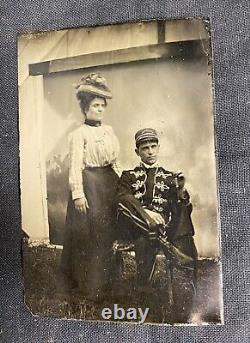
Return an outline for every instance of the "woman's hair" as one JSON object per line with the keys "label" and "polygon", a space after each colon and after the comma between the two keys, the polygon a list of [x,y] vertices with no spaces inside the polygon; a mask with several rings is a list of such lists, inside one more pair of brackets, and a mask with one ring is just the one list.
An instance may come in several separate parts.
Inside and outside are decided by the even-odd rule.
{"label": "woman's hair", "polygon": [[88,110],[89,110],[90,103],[96,98],[100,98],[104,100],[106,107],[107,105],[107,103],[106,98],[94,94],[83,92],[78,92],[76,96],[79,101],[80,106],[81,110],[85,115]]}

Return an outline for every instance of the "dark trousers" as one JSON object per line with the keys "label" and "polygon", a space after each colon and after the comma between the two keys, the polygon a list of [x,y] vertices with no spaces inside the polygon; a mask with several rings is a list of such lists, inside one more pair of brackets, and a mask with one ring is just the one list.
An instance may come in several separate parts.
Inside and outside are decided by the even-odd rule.
{"label": "dark trousers", "polygon": [[[160,243],[157,239],[151,240],[150,236],[146,230],[147,226],[146,222],[142,223],[143,219],[141,216],[137,215],[135,211],[126,204],[126,208],[124,212],[121,209],[118,213],[118,229],[119,239],[132,241],[135,245],[135,251],[137,267],[137,271],[138,283],[142,285],[148,283],[152,277],[157,252],[160,249]],[[194,268],[194,275],[196,272],[196,268],[197,252],[192,235],[185,235],[171,242],[171,244],[193,259],[192,268]],[[172,256],[166,247],[161,246],[162,251],[165,255],[168,262],[168,266],[171,265],[171,270],[174,262]],[[194,277],[196,279],[195,274]]]}
{"label": "dark trousers", "polygon": [[137,277],[138,285],[142,286],[145,285],[150,282],[151,279],[154,271],[154,267],[156,259],[157,249],[158,251],[158,245],[156,241],[150,241],[147,237],[141,236],[135,240],[135,253],[137,268]]}
{"label": "dark trousers", "polygon": [[155,260],[157,252],[159,248],[159,243],[155,240],[150,240],[148,235],[147,235],[146,231],[140,230],[135,223],[133,218],[123,214],[121,211],[118,216],[118,239],[122,240],[131,241],[134,243],[135,249],[135,255],[137,267],[137,279],[139,285],[146,285],[151,279],[154,268]]}

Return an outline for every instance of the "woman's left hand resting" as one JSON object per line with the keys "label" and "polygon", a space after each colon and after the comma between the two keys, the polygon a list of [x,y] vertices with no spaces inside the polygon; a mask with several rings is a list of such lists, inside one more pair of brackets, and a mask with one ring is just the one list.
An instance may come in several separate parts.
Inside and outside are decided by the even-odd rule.
{"label": "woman's left hand resting", "polygon": [[88,203],[86,198],[82,197],[83,198],[76,199],[74,200],[74,204],[77,211],[78,211],[82,214],[86,214],[87,210],[89,207]]}

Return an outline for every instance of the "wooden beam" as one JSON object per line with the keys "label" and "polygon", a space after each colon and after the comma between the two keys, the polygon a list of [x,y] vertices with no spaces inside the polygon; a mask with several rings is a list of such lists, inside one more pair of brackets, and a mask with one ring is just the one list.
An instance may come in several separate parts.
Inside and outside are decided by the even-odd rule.
{"label": "wooden beam", "polygon": [[161,44],[161,43],[165,43],[165,30],[166,20],[161,20],[157,21],[157,27],[158,39],[158,43]]}
{"label": "wooden beam", "polygon": [[198,57],[204,54],[203,50],[201,48],[201,40],[194,40],[192,41],[170,43],[165,43],[149,45],[140,47],[136,47],[105,52],[93,53],[69,58],[57,59],[45,62],[33,64],[29,64],[29,71],[31,76],[42,75],[46,75],[51,73],[62,72],[98,66],[112,65],[116,64],[147,60],[167,58],[191,58]]}

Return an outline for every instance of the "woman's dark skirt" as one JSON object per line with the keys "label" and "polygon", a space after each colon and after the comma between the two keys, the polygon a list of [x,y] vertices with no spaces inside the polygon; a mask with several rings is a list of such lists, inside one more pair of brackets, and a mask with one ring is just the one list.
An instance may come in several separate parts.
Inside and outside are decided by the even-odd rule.
{"label": "woman's dark skirt", "polygon": [[75,208],[70,194],[67,211],[65,232],[63,249],[61,261],[61,269],[71,282],[77,283],[79,287],[84,289],[93,296],[98,296],[109,283],[112,278],[112,260],[113,254],[112,247],[113,243],[116,238],[116,213],[115,200],[118,182],[119,178],[110,166],[105,167],[87,168],[83,170],[83,178],[84,192],[88,202],[89,207],[86,214],[80,214]]}

